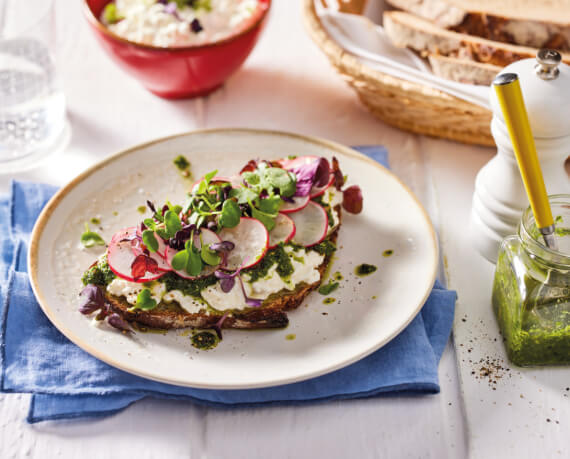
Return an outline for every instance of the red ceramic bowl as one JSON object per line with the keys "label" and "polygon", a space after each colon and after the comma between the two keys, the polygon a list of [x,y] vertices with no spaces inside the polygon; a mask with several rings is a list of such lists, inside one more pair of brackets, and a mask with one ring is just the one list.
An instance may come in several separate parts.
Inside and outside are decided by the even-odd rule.
{"label": "red ceramic bowl", "polygon": [[98,20],[104,7],[111,0],[84,0],[86,17],[98,40],[107,53],[117,62],[119,66],[142,83],[148,90],[161,97],[174,99],[204,95],[218,88],[233,73],[241,66],[252,50],[266,21],[271,0],[258,0],[259,4],[258,10],[252,17],[251,21],[233,35],[223,40],[206,44],[193,46],[164,48],[140,44],[122,38],[110,31]]}

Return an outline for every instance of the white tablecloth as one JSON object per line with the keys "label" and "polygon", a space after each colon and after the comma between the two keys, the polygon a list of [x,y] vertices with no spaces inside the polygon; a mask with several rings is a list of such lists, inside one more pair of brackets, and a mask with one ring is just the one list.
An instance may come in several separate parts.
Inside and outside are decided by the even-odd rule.
{"label": "white tablecloth", "polygon": [[506,360],[489,304],[493,267],[471,249],[466,231],[475,174],[494,155],[494,151],[409,134],[384,125],[369,114],[307,36],[301,22],[299,1],[275,0],[266,32],[243,68],[222,89],[206,98],[187,101],[166,101],[153,96],[115,66],[97,45],[82,15],[80,1],[58,0],[59,63],[67,100],[73,138],[66,151],[30,172],[0,177],[0,192],[7,191],[11,177],[61,185],[95,162],[117,151],[159,137],[205,127],[252,127],[284,130],[328,138],[344,144],[384,144],[389,150],[393,170],[411,187],[426,207],[440,233],[449,286],[459,292],[454,337],[457,354],[450,340],[439,368],[441,393],[433,396],[391,397],[330,403],[299,407],[279,407],[231,410],[210,409],[173,401],[144,400],[109,419],[26,425],[28,395],[0,395],[0,457],[108,458],[112,457],[161,458],[269,458],[419,457],[423,458],[568,457],[570,413],[569,393],[570,375],[568,368],[537,370],[505,369],[495,385],[480,372],[480,359]]}

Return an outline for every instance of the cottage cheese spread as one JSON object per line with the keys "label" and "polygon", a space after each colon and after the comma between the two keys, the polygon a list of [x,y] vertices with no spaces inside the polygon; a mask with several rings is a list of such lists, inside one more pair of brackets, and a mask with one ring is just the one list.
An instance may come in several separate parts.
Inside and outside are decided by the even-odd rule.
{"label": "cottage cheese spread", "polygon": [[154,0],[115,0],[117,13],[122,19],[115,23],[108,24],[108,28],[116,34],[129,40],[144,44],[162,47],[179,47],[196,45],[215,42],[227,38],[246,24],[256,11],[258,6],[258,0],[222,0],[196,1],[194,7],[186,6],[175,8],[176,2],[165,3]]}
{"label": "cottage cheese spread", "polygon": [[[245,290],[248,297],[262,300],[266,299],[272,294],[285,290],[293,291],[300,283],[313,284],[321,278],[317,267],[324,261],[324,256],[314,251],[310,251],[300,248],[295,250],[289,246],[284,248],[290,258],[293,268],[293,273],[284,280],[276,271],[277,264],[273,265],[269,270],[266,276],[251,283],[247,274],[242,275]],[[175,301],[185,310],[189,313],[197,313],[204,309],[204,303],[191,296],[185,295],[179,290],[166,291],[164,283],[158,281],[146,284],[130,282],[117,277],[106,287],[109,294],[116,296],[124,296],[129,304],[135,305],[139,294],[143,288],[149,288],[153,299],[158,303],[162,301],[168,303]],[[220,311],[231,310],[242,310],[248,308],[239,282],[235,283],[233,289],[229,292],[222,292],[219,282],[202,290],[201,294],[203,299],[213,308]]]}

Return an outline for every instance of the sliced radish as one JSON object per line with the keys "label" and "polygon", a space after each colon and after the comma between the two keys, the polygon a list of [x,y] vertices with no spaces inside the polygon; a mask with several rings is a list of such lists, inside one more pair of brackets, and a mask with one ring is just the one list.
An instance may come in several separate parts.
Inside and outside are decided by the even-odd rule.
{"label": "sliced radish", "polygon": [[326,237],[328,228],[328,218],[326,210],[320,205],[314,201],[310,201],[308,205],[301,211],[289,214],[295,225],[296,231],[292,239],[293,242],[307,247],[314,245],[320,242]]}
{"label": "sliced radish", "polygon": [[[174,270],[171,265],[172,259],[179,251],[167,246],[166,253],[166,259],[170,269],[171,270],[181,277],[188,279],[196,279],[210,275],[219,267],[217,266],[204,265],[202,270],[199,276],[191,276],[185,271]],[[207,247],[211,244],[221,242],[221,240],[215,232],[205,228],[201,230],[202,240]],[[194,235],[194,244],[199,250],[201,247],[200,235]]]}
{"label": "sliced radish", "polygon": [[275,227],[269,233],[269,248],[273,248],[277,246],[281,242],[285,243],[290,241],[293,237],[296,230],[295,225],[292,219],[285,214],[279,213],[275,220]]}
{"label": "sliced radish", "polygon": [[325,185],[321,187],[317,187],[313,186],[310,191],[310,199],[320,196],[331,186],[334,181],[334,176],[335,175],[331,174],[329,182]]}
{"label": "sliced radish", "polygon": [[136,235],[137,231],[137,227],[128,227],[120,230],[113,235],[111,239],[110,243],[117,242],[118,242],[124,239],[129,239]]}
{"label": "sliced radish", "polygon": [[118,276],[128,281],[141,283],[155,280],[161,277],[165,272],[154,273],[148,272],[142,277],[135,279],[132,276],[132,264],[136,257],[136,256],[133,252],[130,241],[119,242],[118,240],[110,243],[107,252],[107,259],[110,269]]}
{"label": "sliced radish", "polygon": [[306,156],[300,156],[296,158],[292,159],[284,158],[277,161],[283,168],[288,170],[311,163],[318,160],[319,157],[311,155]]}
{"label": "sliced radish", "polygon": [[253,266],[261,260],[267,251],[269,242],[269,235],[264,225],[259,220],[248,217],[241,217],[240,222],[235,228],[223,228],[219,235],[222,241],[229,241],[233,242],[235,246],[233,250],[228,253],[226,263],[224,269],[231,270],[235,270],[242,266],[245,268]]}
{"label": "sliced radish", "polygon": [[310,196],[306,196],[302,197],[293,197],[292,200],[293,202],[284,201],[279,211],[283,213],[290,213],[297,212],[306,207],[310,200]]}

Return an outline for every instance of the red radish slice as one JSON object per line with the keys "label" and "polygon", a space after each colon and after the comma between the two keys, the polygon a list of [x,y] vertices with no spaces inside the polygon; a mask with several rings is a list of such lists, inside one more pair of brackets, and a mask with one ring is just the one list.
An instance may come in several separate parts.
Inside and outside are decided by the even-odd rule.
{"label": "red radish slice", "polygon": [[132,250],[131,242],[129,241],[120,242],[116,241],[110,243],[107,252],[107,260],[110,268],[116,275],[128,281],[141,283],[155,280],[161,277],[166,272],[152,273],[148,272],[142,277],[135,280],[132,276],[131,266],[136,257]]}
{"label": "red radish slice", "polygon": [[283,213],[290,213],[297,212],[306,207],[310,200],[310,196],[306,196],[302,197],[292,197],[293,202],[284,201],[279,211]]}
{"label": "red radish slice", "polygon": [[110,243],[117,242],[121,241],[123,239],[130,238],[129,239],[135,236],[137,232],[137,227],[128,227],[120,230],[113,235],[111,239]]}
{"label": "red radish slice", "polygon": [[276,247],[281,242],[285,243],[290,241],[293,237],[296,231],[295,225],[292,219],[285,214],[279,213],[275,220],[275,226],[269,233],[269,249]]}
{"label": "red radish slice", "polygon": [[283,168],[289,170],[304,165],[309,164],[319,159],[319,157],[310,155],[308,156],[300,156],[296,158],[292,159],[284,158],[277,161]]}
{"label": "red radish slice", "polygon": [[310,199],[320,196],[331,186],[334,181],[334,176],[335,175],[331,174],[329,182],[325,185],[321,187],[317,187],[313,186],[310,191]]}
{"label": "red radish slice", "polygon": [[[185,271],[179,270],[181,271],[174,270],[171,265],[172,259],[178,252],[178,251],[167,246],[166,253],[166,259],[170,269],[182,278],[191,279],[196,279],[210,275],[219,267],[217,266],[204,265],[202,270],[199,276],[191,276]],[[213,243],[221,242],[221,240],[215,232],[205,228],[201,230],[202,240],[204,244],[208,246]],[[201,249],[200,235],[194,235],[194,246]]]}
{"label": "red radish slice", "polygon": [[292,239],[293,242],[307,247],[314,245],[320,242],[326,237],[328,228],[328,218],[326,210],[320,205],[311,200],[308,205],[301,211],[289,214],[295,224],[296,232]]}
{"label": "red radish slice", "polygon": [[235,246],[233,250],[228,253],[226,263],[224,269],[233,271],[243,265],[244,269],[255,265],[262,259],[268,249],[269,239],[269,235],[264,225],[257,219],[246,217],[241,217],[240,222],[235,228],[223,228],[219,235],[222,241],[229,241],[233,242]]}

